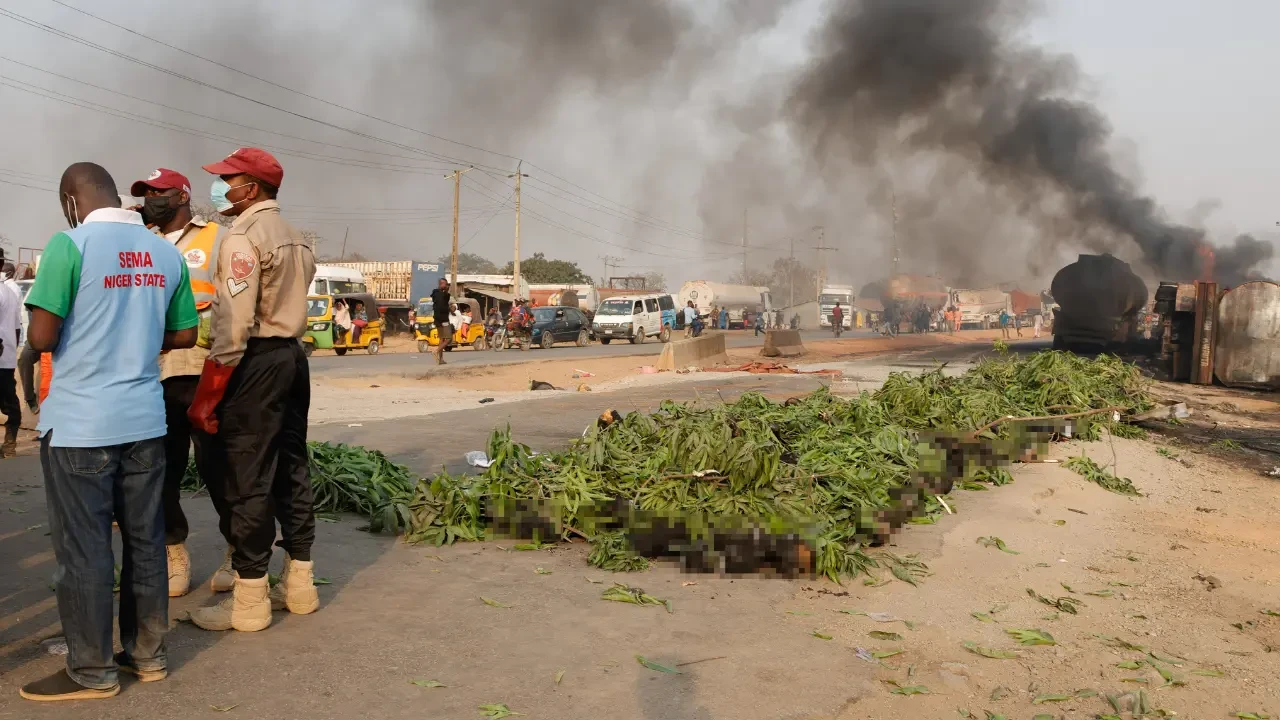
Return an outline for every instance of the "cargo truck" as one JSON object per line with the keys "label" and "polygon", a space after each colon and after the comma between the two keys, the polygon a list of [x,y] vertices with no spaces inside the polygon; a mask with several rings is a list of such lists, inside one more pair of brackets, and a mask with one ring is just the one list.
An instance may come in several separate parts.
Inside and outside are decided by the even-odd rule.
{"label": "cargo truck", "polygon": [[969,289],[948,288],[949,305],[956,307],[960,315],[960,328],[974,328],[984,329],[997,326],[1000,313],[1007,311],[1013,314],[1010,294],[995,288],[973,290]]}
{"label": "cargo truck", "polygon": [[854,287],[846,285],[824,285],[819,296],[818,309],[819,316],[818,320],[820,328],[830,328],[832,324],[832,315],[835,304],[839,303],[843,311],[842,325],[844,329],[852,329],[854,320],[853,302],[855,298]]}
{"label": "cargo truck", "polygon": [[728,323],[730,328],[741,328],[745,326],[745,312],[753,313],[762,310],[772,314],[773,308],[769,287],[725,284],[699,280],[687,282],[681,287],[678,296],[677,309],[685,307],[692,300],[699,315],[708,317],[713,308],[725,308],[728,312]]}

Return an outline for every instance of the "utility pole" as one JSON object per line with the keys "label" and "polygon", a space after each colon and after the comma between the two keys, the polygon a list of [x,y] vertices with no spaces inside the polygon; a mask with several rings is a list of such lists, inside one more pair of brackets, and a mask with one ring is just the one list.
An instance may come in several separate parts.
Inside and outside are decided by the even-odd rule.
{"label": "utility pole", "polygon": [[610,276],[610,267],[617,267],[622,258],[607,255],[599,258],[603,261],[604,267],[604,276],[601,280],[607,284]]}
{"label": "utility pole", "polygon": [[795,242],[794,237],[789,239],[790,243],[790,257],[788,269],[788,283],[790,296],[789,303],[789,308],[794,308],[795,303],[794,282],[794,267],[795,263],[794,246]]}
{"label": "utility pole", "polygon": [[521,173],[522,159],[518,163],[516,172],[507,178],[515,178],[514,198],[515,208],[513,277],[513,290],[518,293],[520,284],[521,274],[520,227],[521,211],[521,178],[529,175]]}
{"label": "utility pole", "polygon": [[447,179],[452,177],[455,181],[455,188],[453,210],[453,221],[452,244],[450,271],[450,291],[456,294],[459,242],[459,220],[460,190],[462,174],[473,168],[468,168],[456,170],[445,177]]}
{"label": "utility pole", "polygon": [[814,249],[818,252],[817,259],[819,269],[815,297],[820,302],[821,290],[826,283],[826,266],[822,259],[822,252],[827,251],[836,250],[836,248],[825,246],[825,226],[816,226],[813,228],[817,233],[818,244]]}
{"label": "utility pole", "polygon": [[896,200],[896,190],[891,189],[892,209],[893,224],[892,225],[892,273],[895,277],[899,272],[899,256],[898,225],[899,218],[898,211],[898,206]]}
{"label": "utility pole", "polygon": [[349,233],[349,225],[345,228],[340,258],[340,261],[345,261],[345,250]]}
{"label": "utility pole", "polygon": [[742,234],[741,239],[742,245],[743,259],[742,276],[744,285],[749,285],[748,275],[747,246],[747,235],[748,231],[747,218],[747,210],[745,207],[743,211]]}

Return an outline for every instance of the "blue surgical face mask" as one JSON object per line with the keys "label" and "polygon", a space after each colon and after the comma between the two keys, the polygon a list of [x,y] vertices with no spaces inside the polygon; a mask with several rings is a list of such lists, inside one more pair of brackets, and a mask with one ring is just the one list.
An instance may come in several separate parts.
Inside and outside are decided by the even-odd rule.
{"label": "blue surgical face mask", "polygon": [[230,190],[255,184],[251,182],[232,187],[226,181],[221,178],[217,178],[212,182],[210,200],[215,210],[219,212],[224,212],[231,209],[244,200],[237,202],[228,201],[227,194]]}

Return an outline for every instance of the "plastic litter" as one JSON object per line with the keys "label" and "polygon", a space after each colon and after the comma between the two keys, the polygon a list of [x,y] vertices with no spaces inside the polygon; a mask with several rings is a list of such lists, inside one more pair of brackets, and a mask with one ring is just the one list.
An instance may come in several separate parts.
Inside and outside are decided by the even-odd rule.
{"label": "plastic litter", "polygon": [[65,656],[69,652],[65,637],[56,637],[47,639],[41,643],[41,648],[50,655]]}
{"label": "plastic litter", "polygon": [[464,458],[469,465],[476,467],[487,468],[491,466],[493,461],[488,458],[487,454],[483,451],[470,451],[465,453]]}

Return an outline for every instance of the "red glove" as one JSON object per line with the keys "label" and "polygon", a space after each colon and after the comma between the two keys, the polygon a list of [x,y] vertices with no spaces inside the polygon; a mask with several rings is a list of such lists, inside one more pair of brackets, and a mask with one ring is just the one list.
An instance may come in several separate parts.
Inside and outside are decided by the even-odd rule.
{"label": "red glove", "polygon": [[196,391],[195,396],[187,412],[188,418],[197,429],[209,434],[217,434],[218,424],[215,412],[225,393],[235,367],[223,365],[211,359],[206,359]]}

